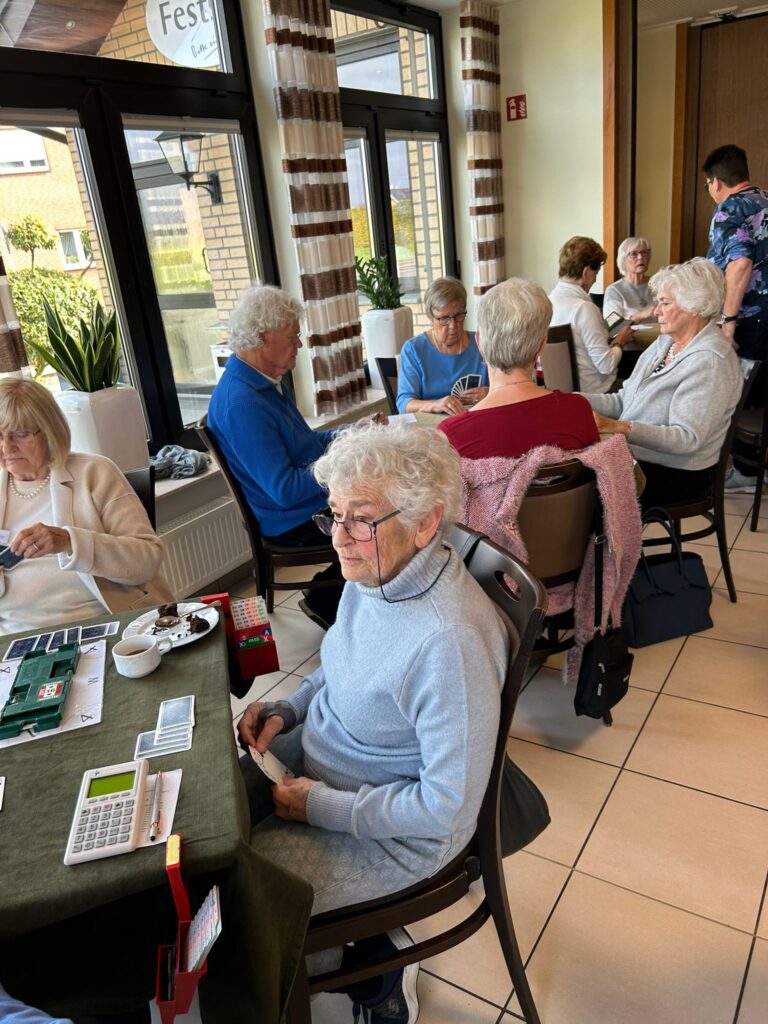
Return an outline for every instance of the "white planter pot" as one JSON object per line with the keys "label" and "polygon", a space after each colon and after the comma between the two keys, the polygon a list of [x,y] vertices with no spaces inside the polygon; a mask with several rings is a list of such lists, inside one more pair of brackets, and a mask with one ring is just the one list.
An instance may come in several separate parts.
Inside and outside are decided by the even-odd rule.
{"label": "white planter pot", "polygon": [[367,355],[372,387],[382,389],[383,385],[375,362],[375,358],[393,357],[398,355],[405,341],[413,337],[413,317],[410,307],[402,306],[392,310],[368,310],[362,316],[362,326]]}
{"label": "white planter pot", "polygon": [[72,450],[104,455],[111,459],[123,471],[147,467],[149,458],[142,406],[138,393],[132,386],[120,385],[90,393],[71,390],[61,392],[55,397],[67,420],[72,434]]}

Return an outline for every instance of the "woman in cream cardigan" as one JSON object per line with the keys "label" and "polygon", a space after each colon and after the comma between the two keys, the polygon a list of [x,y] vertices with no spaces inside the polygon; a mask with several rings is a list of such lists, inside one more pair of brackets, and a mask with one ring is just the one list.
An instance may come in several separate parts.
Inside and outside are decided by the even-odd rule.
{"label": "woman in cream cardigan", "polygon": [[23,558],[10,572],[0,568],[0,634],[29,630],[172,600],[172,594],[158,573],[163,557],[162,545],[152,529],[143,506],[115,464],[103,456],[70,452],[70,430],[62,413],[47,389],[31,380],[15,379],[0,383],[0,540]]}

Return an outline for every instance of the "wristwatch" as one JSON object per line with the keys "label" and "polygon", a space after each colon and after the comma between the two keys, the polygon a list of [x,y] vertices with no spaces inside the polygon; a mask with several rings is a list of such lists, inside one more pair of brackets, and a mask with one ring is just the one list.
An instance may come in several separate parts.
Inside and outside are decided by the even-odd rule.
{"label": "wristwatch", "polygon": [[722,315],[719,321],[720,325],[727,323],[734,322],[738,320],[738,315]]}

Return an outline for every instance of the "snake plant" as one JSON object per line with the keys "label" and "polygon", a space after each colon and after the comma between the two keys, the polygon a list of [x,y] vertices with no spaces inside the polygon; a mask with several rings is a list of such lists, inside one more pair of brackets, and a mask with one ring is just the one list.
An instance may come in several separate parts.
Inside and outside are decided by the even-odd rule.
{"label": "snake plant", "polygon": [[117,385],[119,375],[120,345],[115,311],[108,316],[100,303],[96,302],[91,310],[90,321],[80,318],[78,336],[71,334],[58,312],[44,299],[44,308],[48,339],[48,347],[30,340],[26,343],[77,391],[92,392]]}

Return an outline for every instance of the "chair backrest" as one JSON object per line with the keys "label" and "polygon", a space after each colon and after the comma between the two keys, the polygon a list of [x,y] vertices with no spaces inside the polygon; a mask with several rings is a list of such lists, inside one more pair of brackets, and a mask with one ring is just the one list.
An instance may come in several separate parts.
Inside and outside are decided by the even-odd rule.
{"label": "chair backrest", "polygon": [[147,513],[152,528],[156,529],[155,484],[155,466],[149,465],[146,467],[124,472],[124,476],[136,494]]}
{"label": "chair backrest", "polygon": [[547,343],[542,350],[540,356],[546,387],[552,390],[558,390],[564,393],[571,393],[579,390],[579,380],[571,324],[564,324],[548,328]]}
{"label": "chair backrest", "polygon": [[242,490],[240,483],[231,471],[226,460],[219,447],[214,436],[207,426],[207,416],[203,416],[195,425],[196,433],[206,447],[215,457],[219,465],[247,529],[254,561],[260,566],[264,558],[261,532],[259,525]]}
{"label": "chair backrest", "polygon": [[398,387],[398,366],[396,357],[376,357],[375,361],[382,381],[389,405],[389,410],[392,415],[397,415],[398,411],[396,399]]}
{"label": "chair backrest", "polygon": [[739,359],[744,377],[744,383],[741,396],[732,415],[731,420],[722,445],[713,484],[713,492],[716,501],[722,498],[725,479],[728,472],[731,448],[738,426],[738,421],[762,364],[760,360],[751,361],[744,359]]}
{"label": "chair backrest", "polygon": [[597,496],[597,488],[594,473],[575,459],[555,465],[546,466],[539,470],[521,503],[517,519],[518,528],[528,554],[528,567],[548,588],[576,580],[580,573],[593,525]]}

